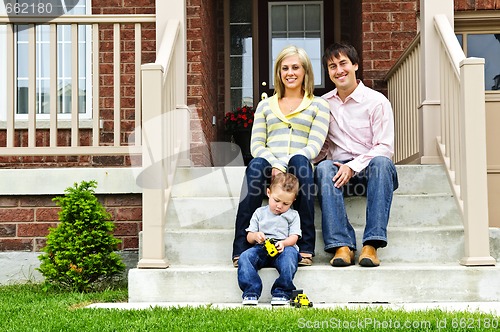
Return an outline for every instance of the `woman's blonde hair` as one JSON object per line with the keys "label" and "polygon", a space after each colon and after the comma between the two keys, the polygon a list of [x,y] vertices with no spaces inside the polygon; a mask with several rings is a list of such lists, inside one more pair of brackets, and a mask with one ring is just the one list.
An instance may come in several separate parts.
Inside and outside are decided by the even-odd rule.
{"label": "woman's blonde hair", "polygon": [[276,59],[274,67],[274,84],[275,94],[277,94],[278,98],[282,98],[284,95],[285,89],[284,85],[282,81],[281,72],[281,65],[283,61],[286,57],[294,55],[298,55],[301,64],[304,69],[305,73],[304,80],[302,84],[302,87],[306,96],[312,99],[314,91],[314,76],[313,71],[312,64],[308,55],[304,49],[293,45],[291,45],[284,48],[279,54]]}

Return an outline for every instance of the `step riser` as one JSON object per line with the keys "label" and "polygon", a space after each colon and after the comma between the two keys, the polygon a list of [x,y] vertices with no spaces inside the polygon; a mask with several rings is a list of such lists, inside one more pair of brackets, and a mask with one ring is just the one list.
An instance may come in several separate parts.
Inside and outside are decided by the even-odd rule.
{"label": "step riser", "polygon": [[[168,229],[234,229],[234,223],[239,200],[235,198],[175,198],[170,201],[167,213]],[[394,195],[389,222],[389,226],[407,226],[412,227],[427,226],[461,225],[461,220],[454,199],[449,196],[418,196]],[[364,226],[366,211],[366,199],[361,197],[346,198],[346,207],[350,222],[354,226]],[[317,229],[321,229],[322,218],[319,203],[315,204],[315,224]]]}
{"label": "step riser", "polygon": [[[394,228],[388,230],[388,246],[379,250],[379,258],[385,263],[444,263],[457,262],[463,255],[463,230],[457,227],[448,229],[431,229],[427,230],[417,229],[409,229],[405,230]],[[187,264],[202,265],[212,264],[222,266],[226,266],[230,264],[234,231],[194,231],[188,232],[166,231],[166,251],[169,262],[173,265],[183,265]],[[315,264],[327,264],[332,255],[324,251],[324,244],[321,231],[317,231],[316,251]],[[356,229],[357,242],[358,249],[361,250],[362,229]]]}
{"label": "step riser", "polygon": [[[378,302],[398,303],[402,302],[497,301],[500,297],[500,278],[498,278],[498,269],[493,268],[437,267],[397,269],[393,268],[364,268],[354,266],[345,268],[323,268],[313,267],[299,268],[294,280],[295,286],[305,292],[312,301],[317,303]],[[171,268],[164,270],[131,270],[129,274],[129,302],[180,302],[237,303],[241,301],[241,294],[237,282],[237,269],[202,270],[198,269],[177,269]],[[260,273],[263,283],[263,292],[259,302],[270,303],[270,287],[278,275],[274,269],[265,268]]]}
{"label": "step riser", "polygon": [[[172,193],[173,197],[239,197],[245,170],[245,167],[228,167],[222,168],[218,167],[206,168],[179,168],[176,173],[175,183],[172,189]],[[395,193],[402,194],[443,193],[450,193],[449,185],[446,179],[445,172],[441,166],[399,166],[398,164],[397,168],[399,183],[399,188]]]}

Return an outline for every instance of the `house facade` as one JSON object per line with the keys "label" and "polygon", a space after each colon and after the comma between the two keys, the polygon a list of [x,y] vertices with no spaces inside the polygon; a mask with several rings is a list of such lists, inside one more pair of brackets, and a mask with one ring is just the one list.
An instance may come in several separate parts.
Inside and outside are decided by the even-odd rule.
{"label": "house facade", "polygon": [[[56,226],[58,209],[52,201],[53,197],[63,194],[65,188],[82,179],[97,179],[99,186],[97,194],[117,224],[115,235],[122,240],[121,251],[138,251],[144,211],[145,186],[140,183],[137,173],[145,166],[144,149],[147,137],[139,135],[137,128],[146,128],[144,82],[141,78],[141,65],[161,62],[157,54],[164,54],[160,46],[168,19],[180,19],[178,35],[186,42],[182,46],[185,59],[184,73],[177,73],[170,83],[176,85],[184,99],[183,108],[189,119],[188,137],[182,137],[185,155],[181,164],[193,166],[213,166],[215,162],[211,143],[230,140],[224,133],[223,115],[242,105],[256,106],[263,94],[272,94],[272,58],[284,44],[295,43],[307,49],[315,67],[315,80],[317,95],[333,88],[321,65],[321,51],[334,41],[347,41],[356,46],[362,58],[358,75],[366,85],[389,95],[387,75],[422,30],[420,18],[423,1],[337,0],[297,1],[249,0],[136,0],[80,0],[81,10],[49,21],[36,18],[15,18],[5,15],[0,20],[0,42],[7,46],[0,52],[1,82],[4,104],[0,103],[0,189],[0,252],[40,252],[49,228]],[[500,227],[500,211],[494,204],[500,197],[500,154],[495,151],[493,142],[499,142],[494,126],[500,119],[500,56],[500,2],[493,0],[454,0],[455,31],[466,55],[486,58],[485,75],[488,191],[491,226]],[[403,161],[416,163],[440,163],[435,143],[423,142],[424,148]],[[51,50],[43,45],[59,45]],[[424,129],[433,126],[423,122]],[[43,23],[48,27],[33,28]],[[68,65],[68,74],[62,74]]]}

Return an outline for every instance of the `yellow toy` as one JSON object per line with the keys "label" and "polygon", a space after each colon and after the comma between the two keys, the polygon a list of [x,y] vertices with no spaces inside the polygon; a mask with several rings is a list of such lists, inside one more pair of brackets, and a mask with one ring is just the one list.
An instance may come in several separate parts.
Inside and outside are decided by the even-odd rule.
{"label": "yellow toy", "polygon": [[264,242],[264,247],[267,251],[269,256],[272,257],[276,256],[278,253],[278,251],[275,245],[276,242],[278,242],[274,239],[272,238],[270,239],[266,239],[265,244]]}
{"label": "yellow toy", "polygon": [[313,303],[309,300],[306,294],[304,294],[302,290],[295,290],[294,292],[293,290],[292,298],[290,302],[291,305],[297,308],[306,307],[312,307]]}

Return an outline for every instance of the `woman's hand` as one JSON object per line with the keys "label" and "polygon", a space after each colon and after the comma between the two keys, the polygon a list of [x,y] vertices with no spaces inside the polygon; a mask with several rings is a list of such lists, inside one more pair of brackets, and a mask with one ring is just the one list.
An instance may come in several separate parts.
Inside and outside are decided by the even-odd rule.
{"label": "woman's hand", "polygon": [[283,173],[285,173],[277,168],[272,168],[272,178],[274,178],[276,174]]}

